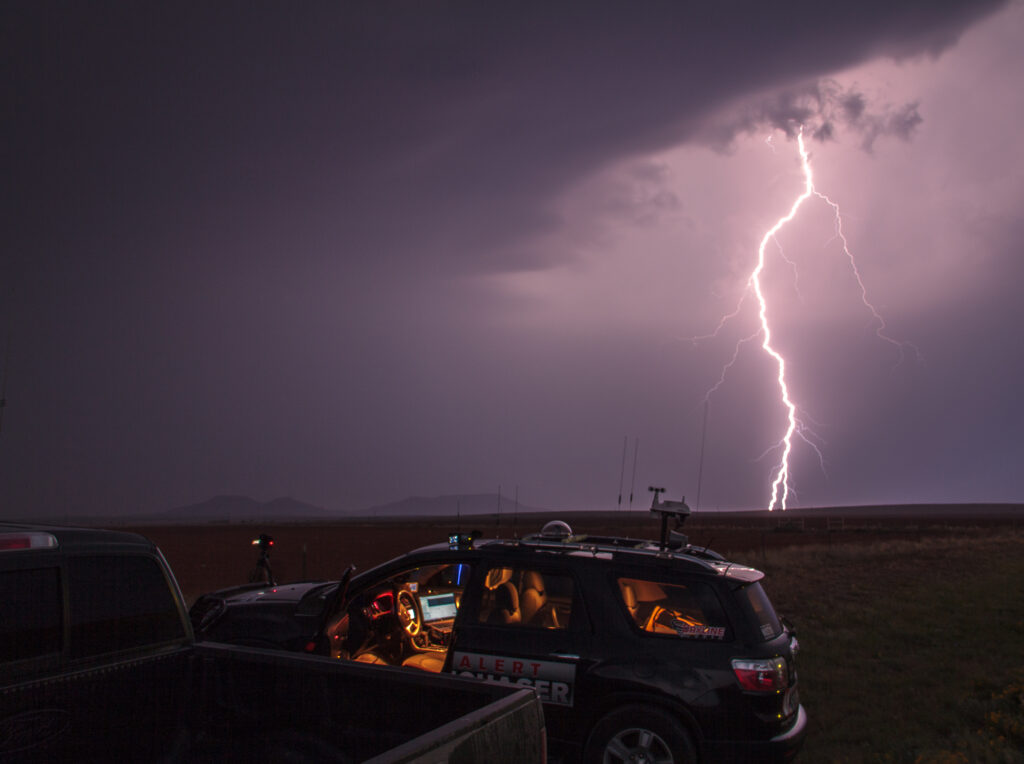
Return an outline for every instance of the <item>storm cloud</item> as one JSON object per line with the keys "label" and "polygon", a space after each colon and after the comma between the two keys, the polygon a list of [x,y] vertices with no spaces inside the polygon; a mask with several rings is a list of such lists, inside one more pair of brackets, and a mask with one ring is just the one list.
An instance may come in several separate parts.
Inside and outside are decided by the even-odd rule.
{"label": "storm cloud", "polygon": [[[942,115],[910,81],[888,90],[857,69],[884,61],[897,68],[938,66],[996,14],[1021,15],[1001,2],[860,2],[856,3],[472,3],[468,2],[95,4],[13,3],[5,7],[5,240],[0,262],[0,329],[11,337],[0,458],[0,512],[8,514],[152,511],[226,493],[289,495],[334,509],[354,509],[410,495],[483,490],[518,484],[530,505],[599,506],[615,491],[622,435],[641,436],[650,480],[693,483],[693,411],[722,360],[693,354],[672,339],[705,331],[718,307],[700,295],[742,289],[746,243],[787,203],[783,162],[747,175],[736,164],[761,131],[779,130],[779,151],[802,122],[827,146],[854,147],[866,162],[899,161],[887,146],[933,146],[923,133]],[[761,506],[767,465],[748,466],[772,441],[772,397],[751,359],[744,412],[714,431],[719,466],[710,465],[704,493],[723,506]],[[854,465],[869,424],[822,400],[841,436],[828,437],[831,458],[846,465],[806,484],[806,501],[865,501],[912,495],[927,466],[873,481]],[[853,390],[875,387],[891,406],[891,386],[920,384],[917,371],[843,382]],[[932,334],[925,308],[898,327],[915,342]],[[876,283],[901,283],[901,257],[884,263]],[[904,408],[926,419],[928,393]],[[997,253],[1004,244],[1002,218],[991,229]],[[1006,476],[992,498],[1021,488]],[[843,324],[833,312],[813,326]],[[705,146],[732,152],[705,157]]]}

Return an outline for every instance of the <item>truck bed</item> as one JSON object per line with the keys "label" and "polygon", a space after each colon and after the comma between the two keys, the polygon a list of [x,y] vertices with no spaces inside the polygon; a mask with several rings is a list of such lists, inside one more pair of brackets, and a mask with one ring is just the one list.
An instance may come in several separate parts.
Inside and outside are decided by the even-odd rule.
{"label": "truck bed", "polygon": [[330,658],[200,642],[195,646],[197,691],[194,728],[199,731],[196,748],[185,758],[203,758],[219,746],[230,745],[232,753],[258,761],[276,758],[285,751],[309,761],[398,762],[470,761],[523,762],[544,760],[543,717],[541,707],[532,690],[502,683],[464,680],[447,676],[340,661]]}

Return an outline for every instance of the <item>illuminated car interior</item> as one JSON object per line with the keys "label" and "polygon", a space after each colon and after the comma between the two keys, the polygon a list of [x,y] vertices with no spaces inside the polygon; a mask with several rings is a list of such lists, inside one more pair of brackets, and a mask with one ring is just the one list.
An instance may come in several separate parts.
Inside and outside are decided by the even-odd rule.
{"label": "illuminated car interior", "polygon": [[486,577],[479,618],[480,622],[491,624],[511,625],[551,629],[565,629],[569,627],[573,592],[572,577],[566,574],[543,572],[532,569],[516,569],[505,567],[496,567],[489,570]]}
{"label": "illuminated car interior", "polygon": [[332,656],[367,663],[410,667],[433,672],[441,672],[451,640],[451,634],[469,572],[468,565],[456,563],[425,566],[400,572],[355,597],[346,610],[332,625]]}
{"label": "illuminated car interior", "polygon": [[619,578],[618,583],[623,603],[633,621],[642,631],[655,634],[679,635],[681,626],[724,628],[727,624],[716,601],[709,601],[710,592],[695,591],[692,587],[633,578]]}

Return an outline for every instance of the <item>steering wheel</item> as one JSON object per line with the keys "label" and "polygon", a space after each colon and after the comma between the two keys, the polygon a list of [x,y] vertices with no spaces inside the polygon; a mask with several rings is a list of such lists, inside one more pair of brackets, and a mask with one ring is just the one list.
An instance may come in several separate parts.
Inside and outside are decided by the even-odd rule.
{"label": "steering wheel", "polygon": [[399,620],[405,630],[409,635],[414,636],[420,632],[422,624],[421,616],[414,596],[409,592],[405,590],[400,590],[397,596],[397,612]]}

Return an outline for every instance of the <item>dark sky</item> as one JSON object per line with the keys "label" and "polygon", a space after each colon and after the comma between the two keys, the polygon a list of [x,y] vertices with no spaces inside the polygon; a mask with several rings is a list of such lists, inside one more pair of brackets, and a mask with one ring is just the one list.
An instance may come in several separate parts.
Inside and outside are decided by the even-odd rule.
{"label": "dark sky", "polygon": [[[503,490],[534,506],[614,508],[627,438],[626,493],[639,438],[635,484],[641,505],[652,482],[705,508],[768,507],[786,424],[774,363],[762,349],[751,277],[762,238],[805,188],[796,136],[802,124],[816,188],[839,205],[853,267],[840,245],[831,206],[812,195],[765,249],[766,311],[801,426],[790,457],[788,505],[1024,500],[1022,255],[1024,5],[985,1],[499,3],[495,2],[8,3],[3,4],[3,246],[0,250],[0,336],[6,401],[0,433],[0,516],[157,511],[223,494],[290,496],[331,509],[354,510],[408,496]],[[702,403],[745,337],[721,385]]]}

